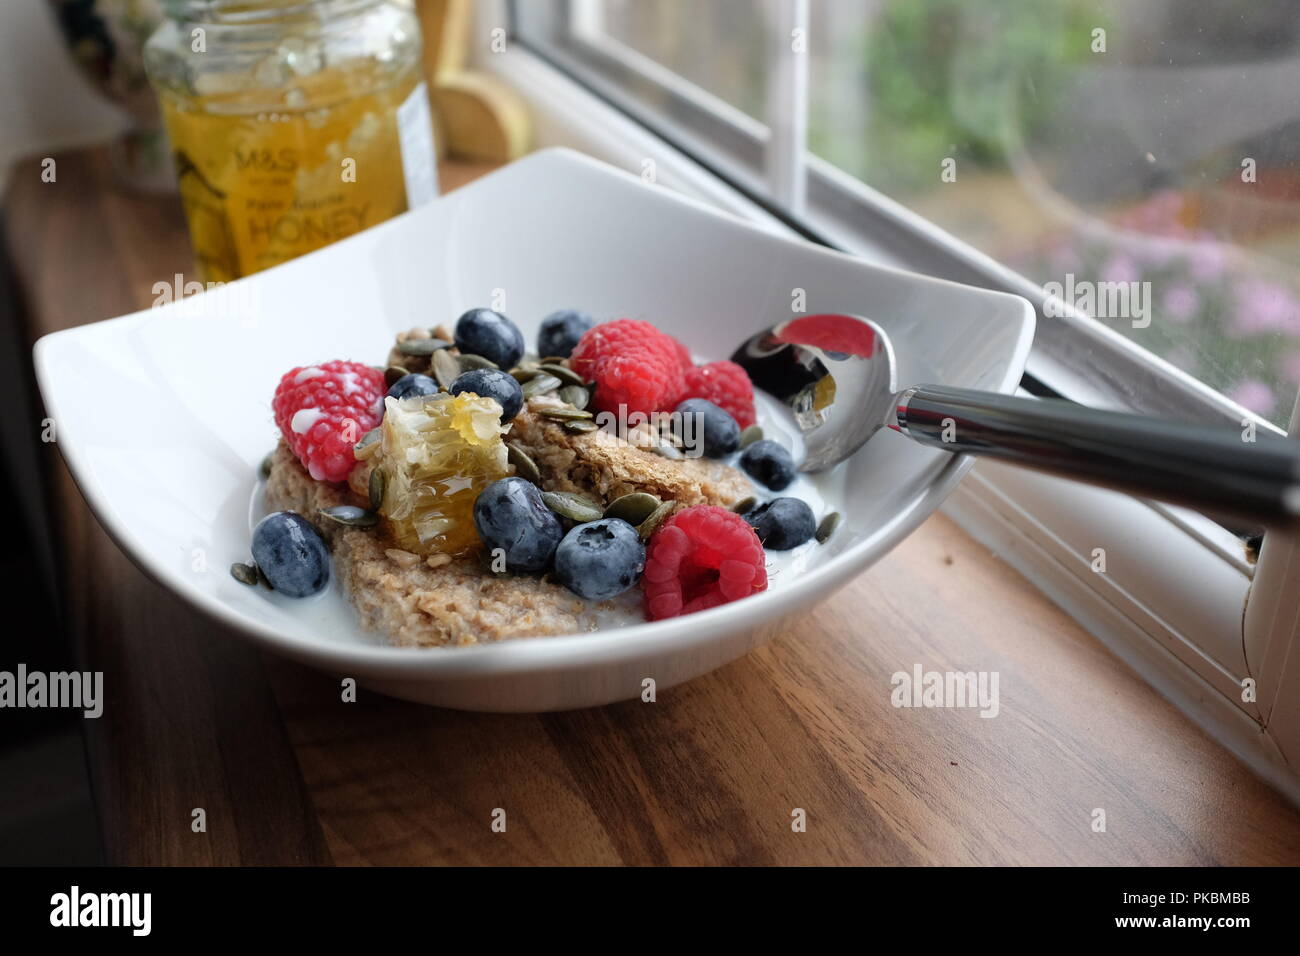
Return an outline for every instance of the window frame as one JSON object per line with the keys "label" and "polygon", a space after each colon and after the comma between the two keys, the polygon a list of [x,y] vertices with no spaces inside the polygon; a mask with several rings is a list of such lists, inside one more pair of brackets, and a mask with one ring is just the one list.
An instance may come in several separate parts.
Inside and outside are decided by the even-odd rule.
{"label": "window frame", "polygon": [[[985,460],[979,462],[942,510],[985,543],[1262,774],[1278,781],[1280,754],[1289,752],[1300,766],[1300,719],[1275,728],[1290,744],[1262,743],[1273,702],[1300,694],[1300,667],[1261,678],[1258,661],[1247,661],[1243,612],[1254,572],[1238,537],[1201,514]],[[655,85],[652,71],[636,71],[637,83],[647,83],[696,125],[667,122],[591,66],[610,50],[588,51],[584,64],[512,34],[507,53],[478,57],[478,64],[511,80],[529,97],[538,118],[538,145],[572,145],[638,174],[645,159],[655,160],[659,182],[771,228],[906,268],[1023,295],[1039,309],[1039,327],[1025,382],[1035,394],[1055,394],[1097,406],[1125,408],[1158,416],[1276,428],[1099,323],[1065,306],[1063,318],[1047,319],[1042,288],[817,157],[807,156],[808,198],[806,215],[798,218],[766,195],[765,162],[737,163],[700,134],[738,111],[680,77]],[[1126,547],[1142,542],[1141,558],[1118,573],[1096,574],[1088,568],[1092,546],[1108,535]],[[1216,596],[1212,615],[1186,601],[1189,580]],[[747,116],[743,125],[742,149],[766,143],[765,125]],[[1268,687],[1272,700],[1244,701],[1237,689],[1248,676]],[[512,0],[488,0],[479,18],[489,23],[505,22]],[[828,197],[852,213],[843,224],[817,212]],[[1084,355],[1091,366],[1104,359],[1101,381],[1086,380],[1076,372]],[[616,56],[619,71],[633,69],[637,57]]]}

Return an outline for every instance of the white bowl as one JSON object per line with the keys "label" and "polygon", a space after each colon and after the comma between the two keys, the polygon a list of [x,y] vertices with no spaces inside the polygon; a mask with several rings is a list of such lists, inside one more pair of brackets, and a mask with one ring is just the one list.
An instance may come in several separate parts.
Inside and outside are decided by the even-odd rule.
{"label": "white bowl", "polygon": [[848,463],[842,525],[808,570],[763,594],[692,616],[592,633],[461,648],[397,649],[362,631],[336,598],[293,602],[235,582],[227,572],[231,561],[246,560],[258,465],[277,438],[268,402],[284,370],[333,357],[381,363],[397,330],[452,321],[468,307],[494,303],[519,323],[531,343],[540,318],[558,307],[580,307],[603,319],[625,316],[649,319],[707,358],[725,358],[749,334],[790,314],[793,289],[806,289],[808,311],[870,315],[888,331],[897,351],[900,384],[931,382],[1011,392],[1019,380],[1033,334],[1034,312],[1024,299],[878,267],[804,242],[778,237],[572,152],[539,152],[407,215],[279,267],[172,304],[46,336],[34,348],[39,382],[63,454],[94,513],[141,569],[197,607],[268,649],[405,699],[480,711],[538,711],[595,705],[639,696],[647,676],[662,689],[718,667],[778,633],[784,619],[823,600],[898,543],[941,503],[969,467],[969,460],[922,447],[893,432],[881,432]]}

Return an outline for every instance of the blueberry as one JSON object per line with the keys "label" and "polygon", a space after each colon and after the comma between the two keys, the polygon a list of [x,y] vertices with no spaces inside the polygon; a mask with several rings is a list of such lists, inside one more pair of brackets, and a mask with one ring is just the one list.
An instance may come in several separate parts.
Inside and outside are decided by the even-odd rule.
{"label": "blueberry", "polygon": [[465,312],[457,322],[454,334],[455,345],[461,352],[478,355],[491,361],[504,371],[516,366],[524,355],[525,347],[523,335],[511,320],[497,312],[479,307]]}
{"label": "blueberry", "polygon": [[449,390],[452,395],[458,395],[465,392],[473,393],[483,398],[494,398],[502,408],[501,422],[512,421],[522,408],[523,396],[521,385],[514,377],[505,372],[492,369],[475,369],[462,374],[454,380]]}
{"label": "blueberry", "polygon": [[797,474],[791,453],[776,441],[761,439],[752,443],[742,452],[739,462],[741,468],[756,480],[772,490],[781,490],[789,486]]}
{"label": "blueberry", "polygon": [[740,434],[740,427],[734,418],[719,406],[705,399],[693,398],[682,402],[677,406],[672,421],[674,432],[688,450],[702,447],[703,456],[713,458],[722,458],[738,449]]}
{"label": "blueberry", "polygon": [[583,333],[594,325],[593,319],[586,313],[576,310],[561,310],[553,313],[542,321],[537,338],[537,354],[541,357],[569,357]]}
{"label": "blueberry", "polygon": [[505,566],[508,571],[538,572],[546,569],[564,533],[559,517],[544,504],[538,487],[519,477],[509,477],[492,482],[479,494],[474,506],[474,520],[481,540],[490,551],[503,550],[505,554]]}
{"label": "blueberry", "polygon": [[635,529],[627,522],[619,518],[605,518],[575,526],[564,536],[555,553],[555,574],[558,581],[579,596],[591,600],[606,600],[624,592],[635,585],[645,565],[645,549]]}
{"label": "blueberry", "polygon": [[314,527],[304,518],[294,512],[282,511],[267,515],[254,528],[251,548],[254,561],[275,590],[292,597],[306,597],[324,589],[330,578],[330,556],[326,544]]}
{"label": "blueberry", "polygon": [[404,399],[409,397],[436,394],[439,390],[439,386],[431,377],[418,373],[411,373],[400,378],[388,389],[387,396],[397,399]]}
{"label": "blueberry", "polygon": [[755,530],[764,547],[773,550],[789,550],[811,539],[816,531],[816,520],[809,506],[800,499],[792,497],[778,497],[747,512],[743,517]]}

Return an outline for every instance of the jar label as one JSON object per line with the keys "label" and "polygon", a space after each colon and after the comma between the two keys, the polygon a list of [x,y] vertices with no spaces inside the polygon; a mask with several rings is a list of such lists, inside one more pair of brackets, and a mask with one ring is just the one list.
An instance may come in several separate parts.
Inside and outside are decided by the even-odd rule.
{"label": "jar label", "polygon": [[347,237],[436,197],[436,163],[426,88],[413,66],[408,79],[364,93],[340,98],[320,96],[321,104],[309,101],[290,109],[253,113],[213,108],[220,100],[163,98],[163,112],[176,156],[181,191],[201,280],[229,281],[275,265]]}
{"label": "jar label", "polygon": [[437,197],[437,173],[427,86],[421,81],[396,111],[401,160],[405,181],[408,207],[413,210]]}

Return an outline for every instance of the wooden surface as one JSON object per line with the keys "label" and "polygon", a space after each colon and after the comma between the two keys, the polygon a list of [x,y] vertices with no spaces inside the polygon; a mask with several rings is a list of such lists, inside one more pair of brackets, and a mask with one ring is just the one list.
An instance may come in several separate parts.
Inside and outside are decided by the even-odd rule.
{"label": "wooden surface", "polygon": [[[106,716],[90,725],[92,768],[110,860],[123,863],[526,863],[919,863],[1300,864],[1300,815],[1183,717],[1054,606],[940,515],[798,627],[734,664],[646,702],[541,716],[496,716],[440,711],[364,693],[356,704],[340,703],[338,681],[262,653],[187,608],[135,570],[91,518],[53,448],[47,447],[62,557],[63,597],[89,666],[105,671]],[[29,336],[147,306],[152,283],[190,270],[183,223],[174,199],[129,197],[110,188],[101,153],[60,156],[57,184],[42,184],[34,161],[14,170],[4,208],[9,251],[26,297]],[[987,720],[970,710],[896,709],[890,705],[890,675],[920,662],[926,669],[999,672],[1001,713]],[[474,177],[482,168],[451,166],[441,173],[445,189]],[[207,833],[190,830],[194,807],[207,811]],[[1091,831],[1093,808],[1106,810],[1107,832]],[[806,810],[806,833],[790,829],[793,809]],[[506,810],[506,833],[490,828],[496,808]]]}

